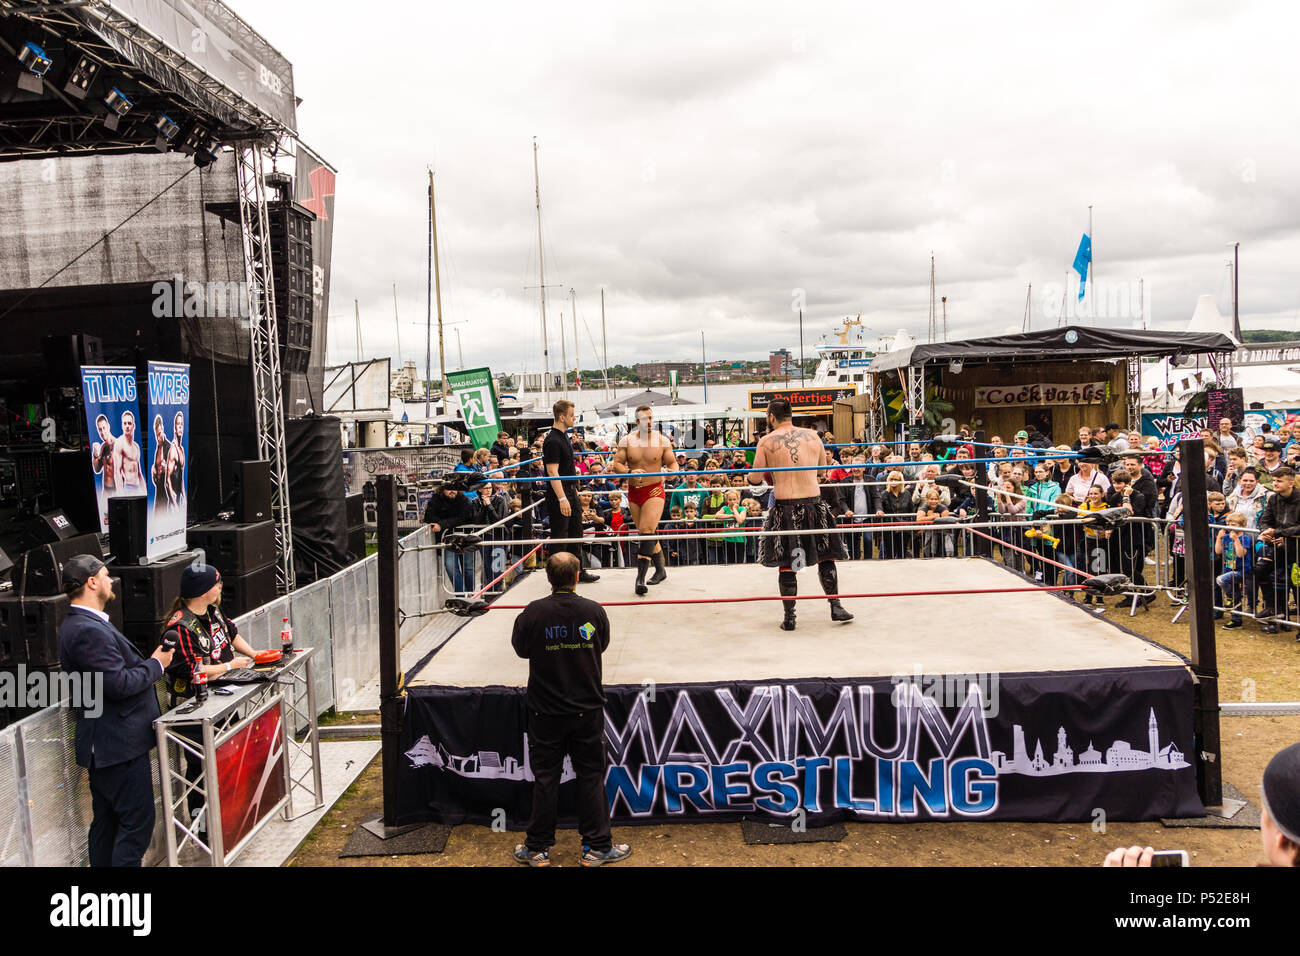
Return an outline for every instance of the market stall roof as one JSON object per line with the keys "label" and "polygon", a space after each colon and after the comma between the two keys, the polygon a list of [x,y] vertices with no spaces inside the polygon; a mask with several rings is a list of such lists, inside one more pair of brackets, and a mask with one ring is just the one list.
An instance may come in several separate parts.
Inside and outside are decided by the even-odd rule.
{"label": "market stall roof", "polygon": [[622,409],[634,409],[640,405],[649,405],[655,408],[677,405],[690,405],[695,403],[680,398],[675,404],[669,395],[647,389],[643,392],[604,403],[597,406],[597,411],[600,416],[604,417],[617,415]]}
{"label": "market stall roof", "polygon": [[1212,332],[1184,332],[1067,326],[1062,328],[941,343],[919,344],[877,355],[868,370],[875,373],[956,360],[969,364],[1075,360],[1092,361],[1128,358],[1234,352],[1237,346],[1228,335]]}

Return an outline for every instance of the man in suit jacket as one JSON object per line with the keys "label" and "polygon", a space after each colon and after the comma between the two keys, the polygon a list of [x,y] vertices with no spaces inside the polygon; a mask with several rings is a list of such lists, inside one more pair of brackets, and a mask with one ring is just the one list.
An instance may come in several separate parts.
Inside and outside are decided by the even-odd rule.
{"label": "man in suit jacket", "polygon": [[87,684],[89,709],[77,712],[75,753],[78,765],[87,768],[92,800],[93,817],[88,837],[90,866],[140,866],[152,835],[155,819],[151,753],[156,740],[152,722],[161,714],[154,687],[171,661],[173,651],[158,647],[150,657],[143,657],[109,621],[104,609],[114,596],[107,567],[97,556],[76,555],[63,568],[63,587],[70,597],[70,609],[58,632],[61,667]]}

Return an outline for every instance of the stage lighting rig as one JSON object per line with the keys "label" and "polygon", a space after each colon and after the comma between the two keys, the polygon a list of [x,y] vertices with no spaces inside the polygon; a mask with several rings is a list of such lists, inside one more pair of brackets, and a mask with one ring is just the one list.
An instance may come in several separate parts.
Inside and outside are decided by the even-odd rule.
{"label": "stage lighting rig", "polygon": [[29,41],[17,52],[17,59],[26,68],[26,72],[20,71],[17,80],[18,88],[27,92],[39,94],[43,92],[43,77],[52,65],[52,60],[38,44]]}
{"label": "stage lighting rig", "polygon": [[118,88],[113,87],[105,97],[103,102],[108,111],[104,119],[104,126],[110,130],[117,131],[119,118],[123,116],[132,109],[133,103]]}
{"label": "stage lighting rig", "polygon": [[63,92],[80,101],[85,98],[93,81],[99,72],[101,64],[97,61],[83,54],[79,57],[70,74],[63,88]]}
{"label": "stage lighting rig", "polygon": [[206,167],[217,161],[220,144],[214,136],[209,135],[204,140],[202,144],[195,149],[193,158],[196,166],[200,168]]}
{"label": "stage lighting rig", "polygon": [[157,135],[155,142],[155,148],[162,152],[166,152],[180,129],[179,125],[166,114],[160,114],[154,125]]}

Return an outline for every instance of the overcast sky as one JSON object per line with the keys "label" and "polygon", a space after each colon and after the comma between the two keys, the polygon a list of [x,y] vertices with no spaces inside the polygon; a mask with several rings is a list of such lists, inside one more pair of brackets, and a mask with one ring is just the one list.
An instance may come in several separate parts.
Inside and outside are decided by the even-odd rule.
{"label": "overcast sky", "polygon": [[[931,251],[952,339],[1020,330],[1030,282],[1035,329],[1057,325],[1046,300],[1064,284],[1092,203],[1097,281],[1134,289],[1141,277],[1151,326],[1181,329],[1204,292],[1230,314],[1227,243],[1240,240],[1242,325],[1300,330],[1300,195],[1295,13],[1286,5],[1208,3],[972,4],[656,4],[355,4],[321,0],[233,1],[233,6],[294,64],[301,137],[338,167],[330,331],[331,361],[356,357],[353,299],[359,300],[365,355],[398,354],[392,287],[396,282],[402,356],[423,365],[427,234],[426,166],[436,174],[444,320],[449,369],[457,365],[455,328],[460,330],[466,364],[505,370],[541,366],[538,260],[531,139],[538,139],[546,270],[552,370],[559,367],[561,309],[573,366],[569,288],[576,290],[583,367],[598,365],[601,287],[606,291],[610,362],[698,358],[703,328],[710,358],[761,358],[777,347],[798,348],[796,296],[803,295],[808,346],[845,315],[862,314],[869,341],[902,328],[926,337]],[[1130,314],[1100,324],[1134,325]]]}

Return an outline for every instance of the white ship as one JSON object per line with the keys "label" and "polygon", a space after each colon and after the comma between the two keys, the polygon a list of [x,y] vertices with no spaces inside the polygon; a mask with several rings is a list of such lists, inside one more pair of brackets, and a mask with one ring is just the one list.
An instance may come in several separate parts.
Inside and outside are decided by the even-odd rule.
{"label": "white ship", "polygon": [[819,361],[811,386],[832,386],[856,384],[859,393],[867,390],[867,369],[876,354],[907,347],[915,343],[915,339],[902,328],[894,336],[881,336],[873,347],[865,341],[860,317],[845,319],[841,328],[834,329],[830,336],[823,336],[816,347]]}

